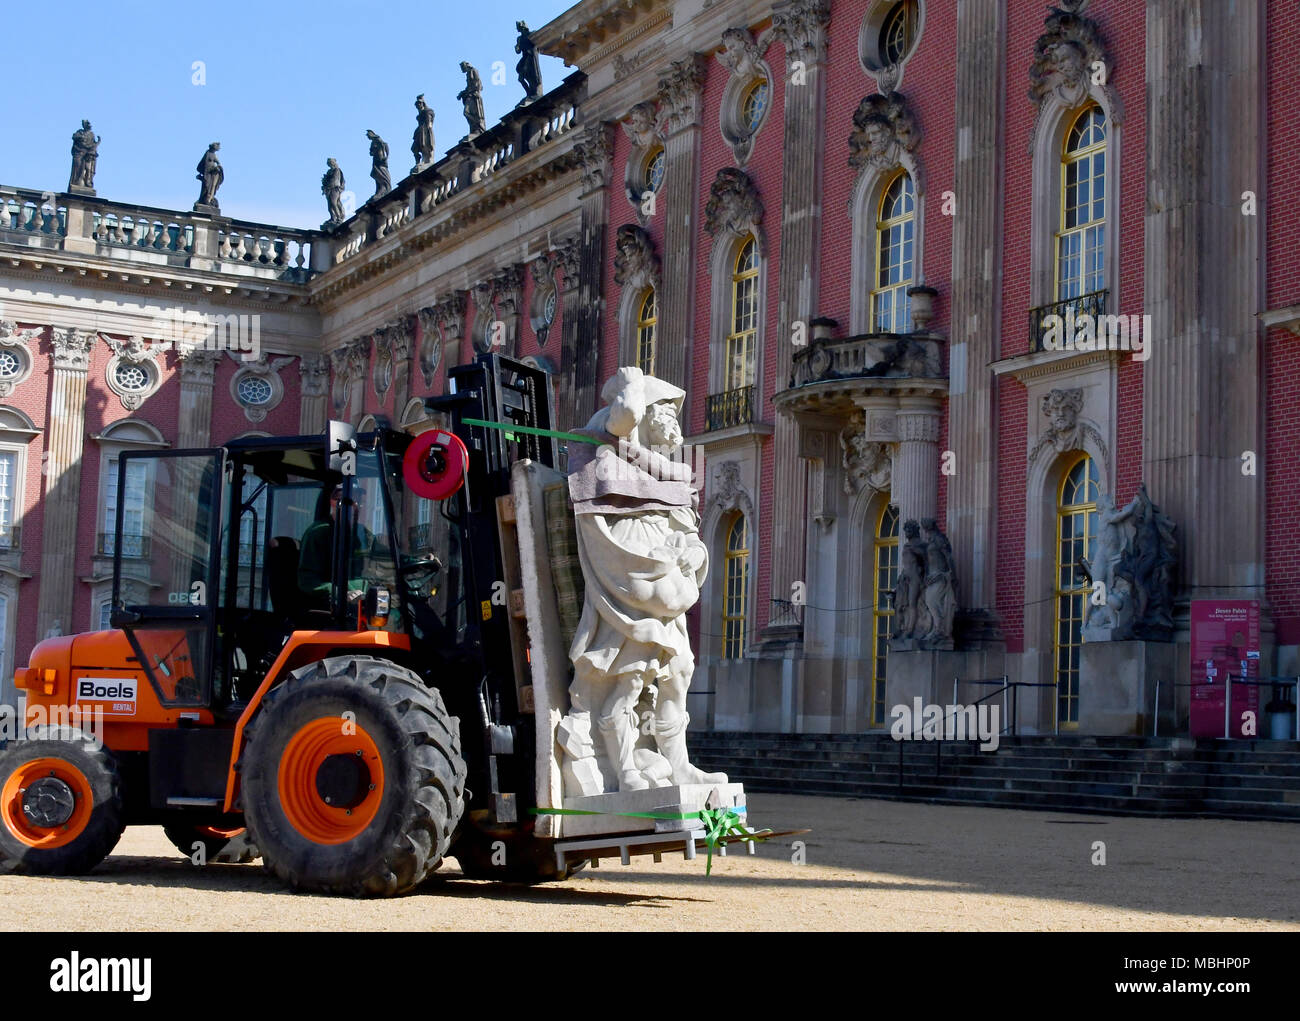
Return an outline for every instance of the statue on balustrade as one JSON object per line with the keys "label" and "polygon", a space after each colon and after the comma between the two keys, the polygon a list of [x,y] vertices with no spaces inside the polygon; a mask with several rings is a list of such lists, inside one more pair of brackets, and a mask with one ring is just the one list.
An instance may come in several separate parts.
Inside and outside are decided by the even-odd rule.
{"label": "statue on balustrade", "polygon": [[68,191],[79,191],[94,194],[94,176],[96,171],[97,151],[100,138],[95,135],[88,120],[82,119],[80,129],[72,134],[72,166]]}
{"label": "statue on balustrade", "polygon": [[947,650],[953,649],[953,624],[957,607],[957,589],[954,560],[950,543],[932,518],[920,521],[908,520],[903,527],[905,540],[900,549],[899,571],[894,594],[894,624],[891,640],[892,651]]}
{"label": "statue on balustrade", "polygon": [[327,170],[322,178],[321,189],[327,200],[329,215],[329,219],[323,227],[328,228],[342,223],[347,218],[342,199],[343,193],[346,186],[344,176],[335,158],[328,158],[327,163]]}
{"label": "statue on balustrade", "polygon": [[392,186],[388,164],[389,148],[386,142],[373,130],[367,130],[366,134],[370,141],[370,147],[369,152],[372,159],[372,169],[370,175],[375,182],[376,187],[374,198],[378,198],[390,191]]}
{"label": "statue on balustrade", "polygon": [[1140,484],[1137,495],[1121,510],[1116,508],[1112,494],[1101,494],[1098,500],[1098,529],[1088,570],[1091,587],[1082,635],[1085,641],[1139,640],[1170,641],[1173,631],[1172,608],[1176,540],[1173,522],[1151,502],[1144,484]]}
{"label": "statue on balustrade", "polygon": [[194,207],[196,211],[221,211],[215,194],[224,180],[224,172],[217,155],[221,143],[212,142],[197,166],[197,178],[201,183],[200,195]]}
{"label": "statue on balustrade", "polygon": [[524,21],[518,21],[516,27],[519,34],[514,52],[521,54],[517,67],[518,78],[525,91],[525,97],[518,105],[523,106],[534,101],[542,96],[542,78],[536,45],[532,40],[528,27]]}
{"label": "statue on balustrade", "polygon": [[423,93],[416,97],[415,104],[417,111],[417,127],[414,133],[411,149],[416,161],[416,165],[412,172],[417,172],[424,166],[433,162],[435,145],[434,130],[434,112],[425,101]]}
{"label": "statue on balustrade", "polygon": [[469,139],[486,130],[486,121],[482,93],[482,82],[479,74],[474,66],[463,60],[459,67],[466,77],[466,86],[456,97],[463,102],[464,115],[468,123]]}

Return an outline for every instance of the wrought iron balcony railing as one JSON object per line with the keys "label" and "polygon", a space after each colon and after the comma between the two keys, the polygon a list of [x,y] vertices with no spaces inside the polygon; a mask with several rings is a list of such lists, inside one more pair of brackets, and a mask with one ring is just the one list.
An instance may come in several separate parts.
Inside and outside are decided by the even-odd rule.
{"label": "wrought iron balcony railing", "polygon": [[[132,535],[128,534],[122,536],[122,558],[127,559],[144,559],[150,556],[150,537],[142,535]],[[115,555],[116,545],[114,533],[98,533],[96,550],[98,555],[110,557]]]}
{"label": "wrought iron balcony railing", "polygon": [[1029,313],[1029,337],[1031,353],[1047,350],[1042,341],[1048,328],[1043,325],[1048,316],[1058,315],[1061,319],[1062,339],[1069,339],[1073,348],[1073,328],[1075,320],[1082,315],[1097,316],[1106,314],[1109,290],[1103,289],[1031,309]]}
{"label": "wrought iron balcony railing", "polygon": [[754,420],[754,393],[755,387],[751,385],[730,390],[708,396],[706,402],[707,431],[713,431],[748,424]]}

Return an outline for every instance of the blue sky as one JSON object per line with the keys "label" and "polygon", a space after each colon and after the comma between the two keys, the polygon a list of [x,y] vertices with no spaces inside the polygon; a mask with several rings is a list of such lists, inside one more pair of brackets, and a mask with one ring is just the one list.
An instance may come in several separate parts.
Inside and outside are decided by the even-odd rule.
{"label": "blue sky", "polygon": [[[515,72],[515,20],[539,28],[572,5],[573,0],[473,0],[467,3],[391,0],[378,4],[322,2],[110,3],[71,0],[43,10],[61,26],[52,34],[37,27],[48,19],[33,11],[32,32],[13,37],[0,64],[0,94],[6,97],[0,184],[62,192],[69,182],[71,135],[86,117],[101,140],[95,184],[98,195],[112,200],[188,210],[199,195],[194,169],[211,141],[220,141],[225,180],[217,196],[226,215],[289,226],[316,227],[328,217],[319,182],[328,156],[336,157],[359,203],[373,193],[366,129],[376,130],[390,145],[390,169],[395,183],[410,171],[415,95],[422,92],[436,113],[435,137],[439,158],[467,132],[457,94],[464,85],[459,61],[474,63],[483,79],[486,116],[491,124],[523,98]],[[542,57],[543,84],[548,91],[574,71],[555,58]],[[492,85],[493,62],[505,63],[506,84]],[[194,62],[202,61],[206,84],[194,85]]]}

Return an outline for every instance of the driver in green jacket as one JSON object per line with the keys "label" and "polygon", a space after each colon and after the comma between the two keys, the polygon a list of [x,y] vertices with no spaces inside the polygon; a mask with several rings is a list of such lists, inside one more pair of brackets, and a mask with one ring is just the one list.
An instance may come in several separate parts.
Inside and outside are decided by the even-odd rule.
{"label": "driver in green jacket", "polygon": [[[329,609],[333,570],[333,538],[344,488],[339,484],[329,495],[329,516],[312,522],[303,535],[299,558],[298,587],[310,602],[311,608]],[[364,574],[375,543],[375,535],[361,523],[364,516],[366,493],[354,480],[352,492],[355,509],[353,539],[347,587],[349,603],[354,603],[362,597],[367,586]]]}

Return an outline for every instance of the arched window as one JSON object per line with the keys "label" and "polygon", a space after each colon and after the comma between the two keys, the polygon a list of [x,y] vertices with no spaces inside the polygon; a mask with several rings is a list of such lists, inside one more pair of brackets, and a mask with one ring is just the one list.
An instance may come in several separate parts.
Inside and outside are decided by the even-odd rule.
{"label": "arched window", "polygon": [[1105,118],[1099,106],[1091,105],[1080,113],[1066,133],[1063,147],[1060,179],[1061,197],[1061,214],[1055,253],[1056,300],[1063,300],[1102,290],[1105,286],[1104,266],[1106,169],[1105,165],[1106,131]]}
{"label": "arched window", "polygon": [[886,15],[880,33],[880,59],[885,67],[898,64],[911,50],[915,40],[918,21],[917,0],[900,0]]}
{"label": "arched window", "polygon": [[743,657],[745,648],[746,611],[749,553],[747,522],[744,514],[736,514],[727,531],[726,548],[723,573],[725,589],[724,593],[722,622],[723,636],[723,659],[738,659]]}
{"label": "arched window", "polygon": [[885,187],[881,198],[876,226],[876,258],[875,287],[871,294],[873,332],[907,333],[911,331],[910,306],[907,290],[913,285],[914,262],[915,197],[912,178],[905,172],[901,172]]}
{"label": "arched window", "polygon": [[1057,693],[1057,724],[1063,728],[1072,728],[1078,725],[1079,667],[1083,620],[1090,588],[1084,576],[1084,567],[1092,553],[1092,543],[1097,531],[1097,503],[1099,492],[1099,476],[1096,464],[1088,454],[1079,454],[1066,471],[1058,492],[1054,589],[1055,618],[1053,656]]}
{"label": "arched window", "polygon": [[654,375],[657,316],[657,304],[655,288],[651,287],[647,289],[639,305],[637,320],[636,364],[644,373]]}
{"label": "arched window", "polygon": [[666,169],[666,155],[663,146],[656,146],[647,155],[643,164],[643,189],[651,192],[658,193],[662,185]]}
{"label": "arched window", "polygon": [[728,391],[754,385],[757,328],[758,320],[758,288],[759,266],[758,248],[754,238],[748,237],[740,246],[732,271],[730,329],[727,335],[724,390]]}
{"label": "arched window", "polygon": [[899,530],[898,509],[892,505],[886,505],[879,516],[873,542],[873,570],[871,692],[871,721],[876,724],[883,724],[886,719],[886,663],[893,611],[891,595],[897,584],[899,560]]}

